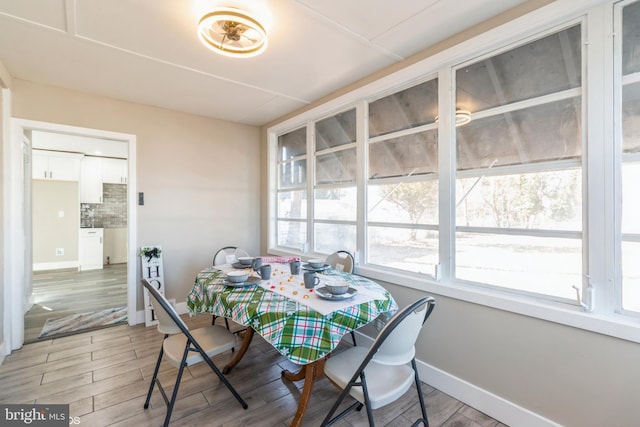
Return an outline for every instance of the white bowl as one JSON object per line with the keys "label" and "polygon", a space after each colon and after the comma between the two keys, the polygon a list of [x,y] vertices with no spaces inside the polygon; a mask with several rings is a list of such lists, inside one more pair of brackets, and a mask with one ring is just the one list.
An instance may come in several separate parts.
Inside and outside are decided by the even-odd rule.
{"label": "white bowl", "polygon": [[328,282],[324,284],[324,285],[328,291],[329,292],[334,295],[341,295],[347,292],[349,288],[349,284],[346,282],[338,282],[330,283]]}
{"label": "white bowl", "polygon": [[239,257],[238,259],[239,263],[243,265],[250,266],[252,263],[254,259],[253,257]]}
{"label": "white bowl", "polygon": [[234,270],[227,273],[227,277],[230,282],[237,283],[245,282],[248,279],[249,275],[249,271],[243,270]]}
{"label": "white bowl", "polygon": [[308,264],[313,268],[320,268],[324,266],[325,264],[325,260],[319,259],[310,259],[309,261],[308,259]]}

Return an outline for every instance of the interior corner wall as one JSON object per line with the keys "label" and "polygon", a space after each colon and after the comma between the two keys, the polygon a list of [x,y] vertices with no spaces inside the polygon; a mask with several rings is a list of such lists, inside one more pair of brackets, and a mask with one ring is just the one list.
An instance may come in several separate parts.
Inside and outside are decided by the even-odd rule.
{"label": "interior corner wall", "polygon": [[[23,119],[131,134],[136,135],[137,159],[137,192],[144,192],[144,205],[137,207],[137,247],[145,245],[161,245],[163,252],[163,262],[167,297],[184,301],[198,271],[211,265],[213,253],[220,247],[232,244],[246,248],[250,253],[258,253],[260,244],[260,161],[259,128],[250,126],[102,97],[13,79],[13,117]],[[142,310],[143,301],[141,288],[138,288],[138,310]],[[136,273],[140,278],[140,263],[138,258]]]}

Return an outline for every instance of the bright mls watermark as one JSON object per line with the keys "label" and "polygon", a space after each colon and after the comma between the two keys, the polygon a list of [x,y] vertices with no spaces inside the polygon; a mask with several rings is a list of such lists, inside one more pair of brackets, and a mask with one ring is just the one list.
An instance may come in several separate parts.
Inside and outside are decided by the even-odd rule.
{"label": "bright mls watermark", "polygon": [[59,427],[65,427],[71,424],[79,424],[79,417],[69,417],[69,405],[65,404],[37,405],[9,404],[7,405],[0,405],[0,425],[4,427],[17,426]]}

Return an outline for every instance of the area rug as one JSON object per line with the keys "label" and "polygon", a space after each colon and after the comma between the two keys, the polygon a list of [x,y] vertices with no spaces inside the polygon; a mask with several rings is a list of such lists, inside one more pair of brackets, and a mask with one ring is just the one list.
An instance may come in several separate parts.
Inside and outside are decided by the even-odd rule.
{"label": "area rug", "polygon": [[47,319],[40,334],[39,338],[49,337],[55,335],[62,335],[80,332],[89,329],[99,328],[113,325],[122,322],[126,322],[127,318],[127,307],[123,306],[95,312],[91,312],[81,313],[59,318]]}

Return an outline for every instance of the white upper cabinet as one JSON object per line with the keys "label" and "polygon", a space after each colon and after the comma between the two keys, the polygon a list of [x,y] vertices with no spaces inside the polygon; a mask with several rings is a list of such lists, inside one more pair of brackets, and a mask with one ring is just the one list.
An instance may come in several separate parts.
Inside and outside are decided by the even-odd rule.
{"label": "white upper cabinet", "polygon": [[74,181],[79,181],[80,175],[81,155],[72,153],[55,152],[40,150],[32,150],[32,179],[43,180]]}
{"label": "white upper cabinet", "polygon": [[80,195],[80,203],[103,203],[102,173],[102,159],[97,157],[83,157],[81,164]]}
{"label": "white upper cabinet", "polygon": [[107,158],[102,158],[102,179],[103,183],[123,184],[127,184],[127,160],[123,159]]}

